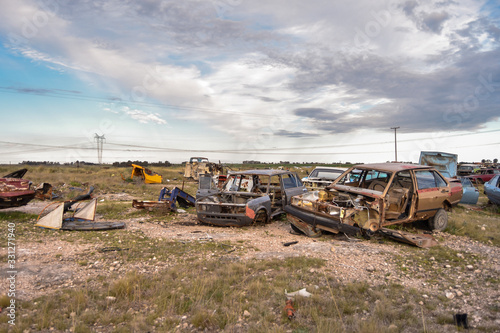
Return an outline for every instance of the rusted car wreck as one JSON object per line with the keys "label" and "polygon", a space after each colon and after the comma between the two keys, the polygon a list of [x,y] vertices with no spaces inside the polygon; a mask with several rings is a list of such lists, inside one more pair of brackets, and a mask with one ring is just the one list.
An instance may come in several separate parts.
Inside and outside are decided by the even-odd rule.
{"label": "rusted car wreck", "polygon": [[25,205],[33,199],[35,198],[35,192],[32,188],[30,181],[22,178],[26,172],[26,168],[12,173],[0,179],[0,209],[13,207],[17,207]]}
{"label": "rusted car wreck", "polygon": [[258,223],[267,223],[274,217],[284,212],[284,207],[289,204],[292,197],[307,191],[296,173],[284,170],[247,170],[249,171],[230,172],[226,181],[220,190],[211,182],[200,181],[200,185],[206,184],[209,188],[200,188],[197,194],[196,207],[198,219],[204,223],[221,226],[231,226],[240,227]]}
{"label": "rusted car wreck", "polygon": [[200,175],[209,175],[213,176],[221,174],[223,171],[223,167],[221,163],[217,163],[209,162],[208,158],[202,157],[191,157],[189,161],[186,164],[184,173],[184,177],[188,179],[199,180]]}
{"label": "rusted car wreck", "polygon": [[344,232],[350,234],[362,232],[369,235],[381,229],[386,226],[424,220],[428,220],[429,225],[432,230],[443,230],[447,225],[447,210],[460,201],[462,194],[461,183],[451,183],[436,170],[432,167],[419,165],[392,163],[374,164],[356,165],[345,172],[329,186],[325,190],[312,192],[293,197],[290,205],[285,208],[288,219],[294,228],[310,236],[317,236],[323,230],[335,233]]}

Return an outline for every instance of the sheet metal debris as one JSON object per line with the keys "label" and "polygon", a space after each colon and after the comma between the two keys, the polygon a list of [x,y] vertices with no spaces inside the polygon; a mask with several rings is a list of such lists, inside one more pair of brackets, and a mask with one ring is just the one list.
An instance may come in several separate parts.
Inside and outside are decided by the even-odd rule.
{"label": "sheet metal debris", "polygon": [[[130,165],[133,167],[130,179],[134,181],[134,177],[137,177],[141,179],[147,184],[151,184],[162,183],[162,176],[159,174],[149,169],[139,165],[133,164]],[[122,179],[126,180],[126,179],[122,174]]]}
{"label": "sheet metal debris", "polygon": [[288,299],[286,302],[285,308],[284,309],[286,312],[288,319],[291,320],[295,317],[295,310],[293,306],[293,301],[292,299]]}
{"label": "sheet metal debris", "polygon": [[[90,198],[93,188],[91,188],[87,194],[81,195],[70,201],[62,202],[55,202],[46,206],[39,215],[35,225],[39,227],[58,230],[78,230],[82,231],[120,229],[125,227],[125,222],[95,222],[95,215],[97,204],[97,198]],[[75,208],[75,210],[71,210],[72,206],[77,203],[81,206]],[[83,201],[90,199],[91,200],[83,204]],[[51,209],[48,213],[45,212]]]}
{"label": "sheet metal debris", "polygon": [[18,170],[8,174],[2,177],[5,178],[15,178],[19,179],[23,178],[26,173],[27,173],[28,169],[24,168],[19,170]]}
{"label": "sheet metal debris", "polygon": [[51,184],[47,183],[43,183],[41,184],[35,188],[35,198],[41,200],[49,200],[58,197],[53,194],[53,188]]}
{"label": "sheet metal debris", "polygon": [[182,207],[186,208],[190,206],[195,206],[196,199],[192,196],[186,192],[179,188],[175,187],[170,191],[167,187],[163,187],[161,191],[159,196],[158,201],[145,201],[133,200],[132,205],[134,208],[143,209],[147,209],[151,211],[154,209],[158,210],[163,209],[169,211],[177,211],[176,202]]}

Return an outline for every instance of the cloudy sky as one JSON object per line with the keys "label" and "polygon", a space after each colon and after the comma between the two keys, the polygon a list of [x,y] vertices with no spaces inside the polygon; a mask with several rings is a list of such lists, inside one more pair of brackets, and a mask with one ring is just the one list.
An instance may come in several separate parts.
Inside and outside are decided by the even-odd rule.
{"label": "cloudy sky", "polygon": [[394,127],[398,127],[398,160],[417,162],[421,149],[457,153],[461,162],[500,158],[500,3],[496,0],[409,1],[233,0],[81,0],[0,0],[0,106],[2,129],[0,133],[0,163],[15,163],[26,160],[71,162],[77,160],[97,162],[96,135],[105,136],[103,161],[138,160],[182,162],[193,156],[204,156],[225,162],[238,162],[243,160],[317,162],[382,162],[394,159]]}

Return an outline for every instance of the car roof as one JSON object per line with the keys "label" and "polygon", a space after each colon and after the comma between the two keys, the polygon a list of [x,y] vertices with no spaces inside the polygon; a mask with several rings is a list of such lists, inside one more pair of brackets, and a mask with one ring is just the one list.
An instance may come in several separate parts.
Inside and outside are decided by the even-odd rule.
{"label": "car roof", "polygon": [[370,164],[362,164],[356,165],[352,168],[361,169],[373,169],[383,171],[392,172],[396,172],[404,170],[423,169],[434,169],[432,168],[434,167],[417,164],[394,163],[374,163]]}
{"label": "car roof", "polygon": [[346,171],[349,168],[341,167],[336,167],[322,166],[318,166],[314,168],[313,171],[317,169],[334,170]]}
{"label": "car roof", "polygon": [[277,175],[294,173],[294,172],[286,170],[270,169],[254,169],[254,170],[234,171],[229,171],[229,175],[237,175],[241,174],[246,175],[259,175],[270,176]]}

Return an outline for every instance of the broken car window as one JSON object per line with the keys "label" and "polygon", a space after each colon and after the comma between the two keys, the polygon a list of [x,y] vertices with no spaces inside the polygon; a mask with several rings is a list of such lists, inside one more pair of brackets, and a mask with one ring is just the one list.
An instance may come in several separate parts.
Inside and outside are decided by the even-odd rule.
{"label": "broken car window", "polygon": [[283,187],[286,189],[300,186],[299,184],[298,186],[297,179],[293,176],[295,175],[288,174],[286,174],[282,176],[283,182]]}
{"label": "broken car window", "polygon": [[447,186],[447,184],[441,176],[436,173],[432,171],[426,170],[422,170],[424,171],[416,171],[415,174],[417,181],[417,185],[419,190],[432,188],[443,187]]}
{"label": "broken car window", "polygon": [[446,187],[447,185],[446,181],[444,180],[442,176],[437,173],[438,172],[433,171],[434,176],[436,180],[436,183],[437,187]]}

